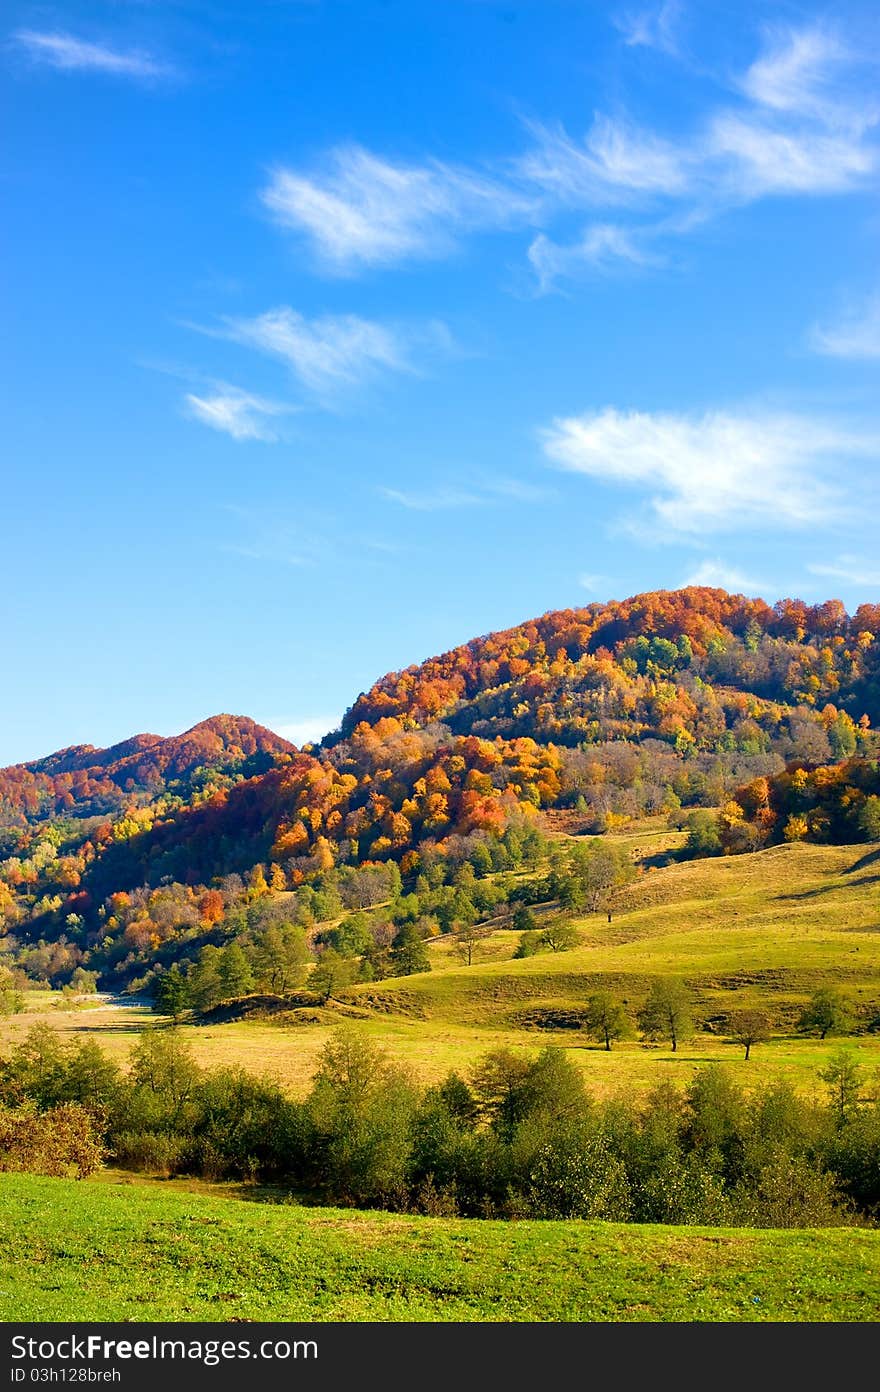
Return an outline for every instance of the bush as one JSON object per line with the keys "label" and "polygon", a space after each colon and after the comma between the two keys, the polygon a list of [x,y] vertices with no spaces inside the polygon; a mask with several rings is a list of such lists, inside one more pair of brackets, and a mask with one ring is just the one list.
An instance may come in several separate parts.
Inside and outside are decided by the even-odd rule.
{"label": "bush", "polygon": [[31,1102],[17,1108],[0,1107],[0,1171],[20,1171],[67,1178],[85,1178],[101,1167],[103,1152],[92,1118],[85,1108],[75,1103],[64,1103],[39,1113]]}
{"label": "bush", "polygon": [[775,1228],[791,1228],[841,1225],[848,1221],[845,1205],[833,1175],[823,1170],[803,1156],[796,1156],[779,1147],[768,1156],[758,1173],[750,1182],[741,1184],[733,1194],[734,1221],[749,1226]]}
{"label": "bush", "polygon": [[165,1178],[191,1171],[194,1159],[194,1148],[190,1138],[169,1132],[143,1130],[123,1133],[116,1137],[113,1148],[116,1161],[121,1167]]}

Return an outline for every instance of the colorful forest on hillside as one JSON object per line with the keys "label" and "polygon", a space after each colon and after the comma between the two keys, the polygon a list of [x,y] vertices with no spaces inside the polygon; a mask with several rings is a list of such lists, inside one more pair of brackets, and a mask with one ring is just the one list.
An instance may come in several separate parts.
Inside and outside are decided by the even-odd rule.
{"label": "colorful forest on hillside", "polygon": [[[217,716],[174,740],[143,735],[104,751],[84,745],[0,772],[0,898],[5,970],[62,983],[79,971],[135,978],[157,961],[175,960],[174,946],[200,941],[243,904],[265,894],[332,894],[334,908],[346,909],[343,878],[391,867],[406,892],[428,877],[452,892],[463,863],[503,870],[517,861],[508,844],[541,832],[546,811],[566,808],[580,831],[597,835],[649,814],[691,819],[691,853],[737,852],[784,839],[870,840],[880,836],[877,726],[880,722],[880,605],[864,605],[851,617],[837,600],[811,607],[795,599],[769,605],[711,588],[692,588],[553,613],[384,677],[354,702],[339,731],[303,751],[245,718]],[[437,903],[414,919],[436,919]]]}

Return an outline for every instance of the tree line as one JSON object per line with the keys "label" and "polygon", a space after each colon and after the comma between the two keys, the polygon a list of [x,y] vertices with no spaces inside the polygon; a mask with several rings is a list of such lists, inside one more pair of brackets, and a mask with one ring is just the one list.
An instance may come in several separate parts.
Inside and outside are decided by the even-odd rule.
{"label": "tree line", "polygon": [[623,1094],[601,1102],[590,1095],[581,1074],[561,1049],[550,1046],[531,1058],[503,1047],[488,1052],[465,1077],[455,1072],[427,1089],[349,1026],[334,1033],[323,1050],[309,1094],[302,1102],[291,1099],[277,1085],[233,1068],[201,1069],[175,1029],[147,1030],[134,1045],[127,1074],[92,1042],[64,1043],[47,1027],[36,1026],[0,1065],[0,1167],[70,1175],[89,1174],[106,1157],[125,1169],[156,1174],[192,1174],[284,1185],[304,1200],[443,1215],[552,1218],[787,1227],[874,1222],[880,1209],[880,1098],[849,1051],[839,1049],[819,1075],[822,1094],[804,1098],[782,1079],[747,1093],[721,1064],[702,1066],[685,1089],[663,1082],[640,1103]]}

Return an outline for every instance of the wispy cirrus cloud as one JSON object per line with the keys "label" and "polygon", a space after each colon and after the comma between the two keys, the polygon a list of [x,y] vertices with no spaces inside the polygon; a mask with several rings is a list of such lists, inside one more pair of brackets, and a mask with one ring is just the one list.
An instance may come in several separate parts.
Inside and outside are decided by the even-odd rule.
{"label": "wispy cirrus cloud", "polygon": [[309,392],[326,397],[344,388],[360,385],[382,371],[408,372],[413,370],[408,337],[399,329],[354,315],[334,315],[309,318],[287,306],[280,306],[254,317],[225,317],[220,327],[190,326],[209,336],[228,339],[281,361]]}
{"label": "wispy cirrus cloud", "polygon": [[662,4],[637,10],[626,10],[614,17],[613,22],[621,34],[626,45],[630,47],[646,47],[674,55],[678,52],[677,30],[682,11],[680,0],[666,0]]}
{"label": "wispy cirrus cloud", "polygon": [[422,512],[432,512],[481,505],[487,501],[486,497],[476,492],[452,487],[443,487],[427,491],[416,491],[382,487],[379,491],[386,500],[393,502],[411,511]]}
{"label": "wispy cirrus cloud", "polygon": [[825,326],[817,325],[811,330],[810,343],[814,351],[825,355],[849,359],[871,359],[880,357],[880,294],[870,297],[863,306],[840,319],[837,323]]}
{"label": "wispy cirrus cloud", "polygon": [[378,490],[387,500],[412,511],[421,512],[434,512],[460,508],[485,506],[505,500],[513,502],[540,503],[553,496],[550,490],[521,480],[507,478],[481,479],[468,487],[446,485],[425,490],[413,490],[382,487]]}
{"label": "wispy cirrus cloud", "polygon": [[[618,245],[633,264],[639,263],[632,250],[695,231],[728,209],[771,197],[838,196],[867,188],[880,163],[877,135],[880,107],[871,85],[877,72],[831,30],[817,26],[777,28],[766,34],[762,51],[747,69],[730,80],[722,97],[707,106],[693,129],[672,135],[638,125],[624,114],[597,113],[583,137],[572,136],[561,124],[531,123],[532,146],[515,164],[519,178],[542,189],[550,209],[615,207]],[[553,251],[555,244],[544,234],[536,240],[537,254],[531,257],[541,286],[546,289],[556,275],[576,273],[590,259],[591,245],[571,247],[567,258]],[[627,42],[649,44],[653,32],[646,19],[633,23]],[[615,258],[593,255],[593,264],[610,268]],[[556,274],[547,276],[543,261],[549,259]]]}
{"label": "wispy cirrus cloud", "polygon": [[278,434],[268,423],[272,418],[291,413],[295,407],[256,396],[241,389],[223,384],[219,384],[210,395],[185,394],[184,400],[186,412],[191,418],[213,429],[227,434],[237,441],[254,440],[272,443],[278,440]]}
{"label": "wispy cirrus cloud", "polygon": [[151,80],[171,76],[174,71],[170,64],[143,50],[123,50],[104,43],[88,41],[62,31],[40,31],[22,28],[13,35],[13,42],[27,53],[32,61],[63,71],[89,71],[140,80]]}
{"label": "wispy cirrus cloud", "polygon": [[539,291],[546,292],[561,278],[573,278],[588,270],[608,271],[616,264],[628,267],[656,265],[660,258],[638,244],[634,234],[627,229],[611,224],[595,224],[586,228],[577,242],[562,245],[553,241],[543,233],[538,235],[528,249],[528,259],[537,277]]}
{"label": "wispy cirrus cloud", "polygon": [[844,117],[848,123],[863,124],[867,113],[850,102],[841,83],[841,77],[858,62],[858,55],[831,29],[816,24],[799,29],[788,27],[773,27],[766,33],[764,51],[746,71],[739,82],[742,92],[757,104],[782,112],[795,112],[801,115],[811,115],[828,124],[839,124]]}
{"label": "wispy cirrus cloud", "polygon": [[417,165],[392,162],[355,145],[331,149],[323,168],[307,173],[282,166],[275,169],[260,198],[278,225],[303,235],[324,267],[344,274],[360,268],[446,254],[455,244],[457,234],[470,230],[501,227],[530,214],[535,201],[501,181],[432,160]]}
{"label": "wispy cirrus cloud", "polygon": [[[482,167],[426,158],[405,163],[354,144],[333,147],[309,168],[277,165],[259,195],[276,224],[304,239],[325,272],[344,275],[419,258],[448,256],[467,234],[519,229],[531,231],[531,264],[544,290],[563,274],[648,264],[644,246],[692,232],[727,209],[768,197],[842,195],[865,187],[880,163],[876,132],[880,111],[870,86],[875,73],[829,27],[779,25],[765,33],[762,49],[744,71],[715,78],[718,93],[688,130],[661,131],[638,123],[624,113],[596,112],[584,135],[573,135],[558,121],[526,121],[529,142],[525,151]],[[625,44],[672,51],[679,6],[668,3],[618,17]],[[579,241],[551,236],[552,225],[578,211],[615,208],[615,222],[602,221],[586,229]]]}
{"label": "wispy cirrus cloud", "polygon": [[841,496],[826,475],[839,475],[842,462],[878,454],[880,440],[821,419],[789,413],[715,411],[699,416],[606,409],[556,420],[542,432],[543,449],[551,465],[613,485],[640,489],[647,498],[653,526],[663,532],[697,535],[749,527],[807,526],[843,518]]}
{"label": "wispy cirrus cloud", "polygon": [[625,204],[696,200],[706,208],[773,195],[844,192],[863,183],[878,165],[878,144],[871,138],[880,110],[857,76],[859,64],[833,35],[819,30],[775,31],[768,49],[734,84],[746,99],[741,106],[719,105],[705,113],[702,124],[692,132],[672,139],[637,126],[625,118],[597,115],[585,136],[578,141],[561,127],[534,126],[535,144],[520,163],[521,173],[561,199],[577,205]]}
{"label": "wispy cirrus cloud", "polygon": [[533,140],[532,148],[519,160],[518,170],[522,178],[537,185],[562,204],[576,207],[634,203],[642,199],[687,193],[692,181],[693,153],[684,146],[637,126],[629,120],[599,114],[582,140],[572,138],[561,124],[551,126],[534,122],[529,127]]}

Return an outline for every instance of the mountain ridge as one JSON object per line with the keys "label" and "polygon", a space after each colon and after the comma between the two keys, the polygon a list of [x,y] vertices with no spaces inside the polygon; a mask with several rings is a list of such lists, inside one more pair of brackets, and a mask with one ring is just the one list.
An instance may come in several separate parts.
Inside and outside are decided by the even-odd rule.
{"label": "mountain ridge", "polygon": [[704,817],[693,844],[700,855],[749,850],[783,839],[871,839],[880,795],[880,605],[863,605],[851,617],[840,602],[762,601],[702,586],[549,613],[386,675],[357,696],[337,731],[303,750],[244,716],[216,715],[169,739],[141,735],[101,751],[81,746],[0,772],[0,924],[14,943],[64,943],[65,960],[106,962],[130,972],[179,931],[195,931],[206,903],[233,906],[266,892],[326,886],[336,877],[387,870],[410,886],[471,859],[491,862],[503,838],[522,838],[560,814],[578,832],[596,835],[660,813],[671,820]]}

